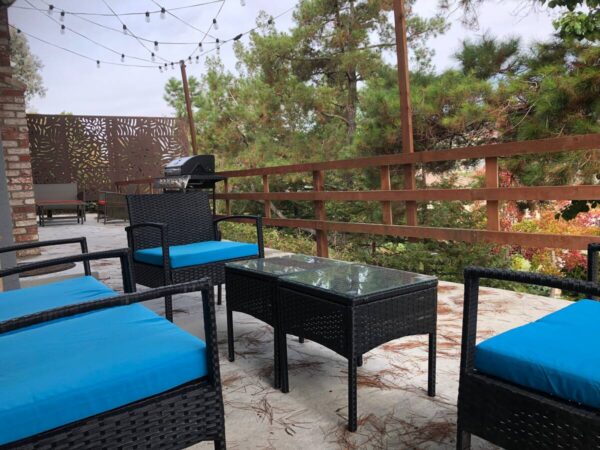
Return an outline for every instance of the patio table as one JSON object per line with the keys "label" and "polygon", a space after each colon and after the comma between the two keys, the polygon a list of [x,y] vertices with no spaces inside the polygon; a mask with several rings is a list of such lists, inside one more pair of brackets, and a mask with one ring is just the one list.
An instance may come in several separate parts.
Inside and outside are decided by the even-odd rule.
{"label": "patio table", "polygon": [[348,360],[348,430],[357,431],[357,366],[361,364],[363,354],[380,345],[395,339],[410,335],[429,334],[428,383],[428,396],[435,396],[436,329],[437,313],[437,279],[433,277],[373,266],[332,261],[333,266],[281,276],[278,281],[277,311],[278,315],[277,326],[280,359],[281,385],[283,393],[289,391],[286,334],[301,335],[334,351]]}
{"label": "patio table", "polygon": [[[46,217],[47,214],[51,214],[52,210],[65,209],[75,209],[76,215],[72,217],[77,219],[77,223],[83,224],[85,221],[85,202],[78,200],[38,200],[36,203],[36,208],[39,219],[39,225],[43,227],[50,218],[50,216]],[[67,218],[65,215],[60,218]]]}
{"label": "patio table", "polygon": [[[235,360],[234,345],[233,312],[240,312],[248,314],[276,328],[277,307],[276,303],[277,293],[277,281],[279,277],[289,274],[332,266],[338,263],[329,259],[297,254],[278,257],[264,258],[231,262],[225,265],[225,272],[227,292],[226,310],[227,314],[228,357],[231,362]],[[277,339],[277,333],[274,332],[274,387],[280,388],[280,380],[278,366],[279,345]],[[301,343],[303,338],[299,336]]]}

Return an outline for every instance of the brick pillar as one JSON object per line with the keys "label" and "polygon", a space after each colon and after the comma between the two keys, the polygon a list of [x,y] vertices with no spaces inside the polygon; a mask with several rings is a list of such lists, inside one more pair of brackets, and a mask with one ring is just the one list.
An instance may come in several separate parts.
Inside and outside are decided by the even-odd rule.
{"label": "brick pillar", "polygon": [[0,11],[0,133],[2,140],[6,165],[5,178],[0,173],[0,182],[6,182],[9,193],[9,200],[12,211],[13,227],[14,242],[38,241],[38,231],[37,227],[28,132],[25,108],[25,86],[14,78],[12,69],[10,65],[9,32],[7,7],[1,6]]}

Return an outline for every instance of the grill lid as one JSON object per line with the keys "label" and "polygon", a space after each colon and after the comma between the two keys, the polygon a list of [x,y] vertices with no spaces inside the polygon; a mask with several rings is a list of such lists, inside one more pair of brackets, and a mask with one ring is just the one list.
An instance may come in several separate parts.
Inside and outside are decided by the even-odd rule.
{"label": "grill lid", "polygon": [[169,162],[165,167],[164,173],[166,177],[173,176],[191,175],[212,174],[215,170],[215,159],[214,155],[196,155],[177,158]]}

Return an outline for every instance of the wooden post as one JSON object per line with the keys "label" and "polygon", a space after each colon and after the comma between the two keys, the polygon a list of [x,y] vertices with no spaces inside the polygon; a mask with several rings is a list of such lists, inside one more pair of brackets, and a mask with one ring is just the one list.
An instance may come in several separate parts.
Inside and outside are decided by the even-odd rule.
{"label": "wooden post", "polygon": [[[225,214],[227,215],[231,215],[231,207],[230,200],[226,199],[225,202]],[[227,177],[224,181],[224,193],[226,194],[230,192],[230,188],[229,183]]]}
{"label": "wooden post", "polygon": [[[271,218],[271,201],[269,200],[264,200],[264,217],[267,218]],[[262,176],[263,186],[263,192],[265,193],[269,193],[269,186],[268,175],[264,175]]]}
{"label": "wooden post", "polygon": [[185,63],[182,59],[180,62],[181,73],[187,112],[190,130],[191,138],[192,150],[192,154],[198,154],[195,125],[194,121],[192,108],[187,77],[185,66]]}
{"label": "wooden post", "polygon": [[[380,166],[380,190],[391,190],[390,166]],[[383,223],[390,226],[393,222],[391,202],[389,201],[382,201],[381,203],[383,219]]]}
{"label": "wooden post", "polygon": [[[412,111],[410,99],[410,88],[408,62],[408,56],[406,32],[406,17],[404,7],[404,0],[394,0],[393,4],[394,10],[397,62],[399,91],[401,112],[402,142],[402,149],[404,153],[413,153],[414,149],[412,119]],[[408,189],[412,190],[416,189],[415,172],[414,165],[404,165],[404,189]],[[408,225],[417,226],[417,206],[415,201],[406,201],[406,217]]]}
{"label": "wooden post", "polygon": [[[324,257],[328,257],[328,248],[327,231],[320,229],[316,229],[317,256]],[[313,187],[314,191],[324,191],[324,175],[323,171],[313,171]],[[315,217],[316,219],[322,221],[326,220],[325,201],[314,201]]]}
{"label": "wooden post", "polygon": [[[486,188],[499,188],[498,171],[498,159],[494,156],[489,158],[485,158],[485,170]],[[499,201],[486,200],[487,220],[487,230],[498,231],[500,230],[499,210]]]}

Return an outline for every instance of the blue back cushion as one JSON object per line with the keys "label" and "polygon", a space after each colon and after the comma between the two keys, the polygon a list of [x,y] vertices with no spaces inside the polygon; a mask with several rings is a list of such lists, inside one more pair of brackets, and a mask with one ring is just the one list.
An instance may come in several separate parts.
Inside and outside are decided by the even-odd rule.
{"label": "blue back cushion", "polygon": [[174,325],[143,306],[135,305],[112,308],[55,321],[0,335],[0,445],[11,442],[85,418],[161,393],[207,374],[206,349],[204,342]]}
{"label": "blue back cushion", "polygon": [[[203,264],[238,258],[258,256],[258,245],[249,243],[225,241],[206,241],[190,244],[173,246],[169,247],[170,261],[171,268],[178,268]],[[158,266],[162,266],[162,247],[155,247],[136,251],[134,255],[135,260],[144,263]]]}
{"label": "blue back cushion", "polygon": [[0,322],[13,318],[41,311],[77,303],[105,298],[118,294],[91,276],[83,276],[52,283],[10,291],[0,292]]}
{"label": "blue back cushion", "polygon": [[589,300],[581,300],[535,322],[513,329],[484,341],[476,347],[475,366],[477,370],[525,387],[600,409],[600,302]]}

